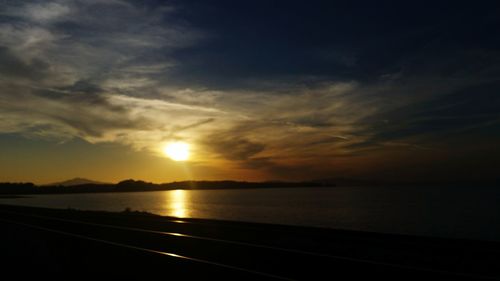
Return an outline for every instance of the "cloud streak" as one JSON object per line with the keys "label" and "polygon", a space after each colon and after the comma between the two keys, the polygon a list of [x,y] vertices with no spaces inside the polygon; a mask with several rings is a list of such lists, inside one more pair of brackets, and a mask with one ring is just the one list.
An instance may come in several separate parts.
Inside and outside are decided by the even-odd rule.
{"label": "cloud streak", "polygon": [[[153,87],[158,81],[154,76],[163,74],[174,62],[167,54],[171,50],[192,44],[200,37],[199,32],[179,24],[169,23],[169,14],[174,11],[172,7],[162,7],[153,9],[124,1],[75,1],[7,1],[2,3],[2,16],[11,19],[0,24],[0,71],[3,77],[0,81],[2,89],[0,100],[0,113],[3,121],[1,125],[3,132],[16,132],[25,134],[46,135],[66,139],[78,137],[91,141],[117,141],[116,136],[139,130],[159,130],[169,126],[157,122],[175,110],[190,110],[187,105],[157,101],[148,97],[154,91]],[[157,112],[164,110],[168,111],[153,118],[147,111],[148,107]],[[183,120],[180,124],[170,121],[171,127],[182,126],[189,121]],[[135,143],[131,138],[127,143]]]}
{"label": "cloud streak", "polygon": [[[265,41],[270,50],[279,51],[279,60],[268,59],[272,53],[258,61],[245,45],[246,52],[238,53],[235,38],[226,46],[214,45],[220,49],[209,48],[208,44],[216,42],[218,37],[180,18],[177,6],[153,6],[138,2],[114,0],[76,0],[54,1],[3,1],[0,26],[0,133],[16,133],[32,138],[46,138],[61,141],[80,138],[92,143],[107,142],[125,144],[137,150],[157,152],[164,141],[183,140],[193,143],[198,151],[196,162],[208,166],[213,161],[225,161],[237,169],[263,172],[269,178],[295,172],[299,178],[309,175],[327,175],[354,170],[384,153],[409,153],[440,149],[448,140],[472,131],[478,136],[493,128],[498,129],[499,119],[498,78],[498,52],[475,47],[455,49],[448,54],[443,54],[436,43],[428,43],[429,52],[420,50],[399,59],[388,60],[383,66],[374,62],[382,58],[366,59],[366,55],[379,49],[347,51],[348,47],[333,45],[326,49],[318,47],[311,48],[311,60],[292,46],[293,59],[287,60],[285,47],[270,41]],[[295,62],[307,69],[315,70],[304,74],[302,69],[283,74]],[[319,57],[334,64],[331,69],[324,64],[313,64]],[[303,47],[312,42],[299,42]],[[409,36],[423,31],[413,30]],[[234,83],[225,81],[234,78]]]}

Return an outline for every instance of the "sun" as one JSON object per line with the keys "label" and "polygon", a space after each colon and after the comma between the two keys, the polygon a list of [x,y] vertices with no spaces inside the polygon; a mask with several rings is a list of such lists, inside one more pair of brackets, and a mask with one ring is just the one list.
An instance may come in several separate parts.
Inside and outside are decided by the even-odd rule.
{"label": "sun", "polygon": [[174,161],[185,161],[189,159],[189,144],[180,141],[178,142],[173,142],[165,145],[163,149],[164,154]]}

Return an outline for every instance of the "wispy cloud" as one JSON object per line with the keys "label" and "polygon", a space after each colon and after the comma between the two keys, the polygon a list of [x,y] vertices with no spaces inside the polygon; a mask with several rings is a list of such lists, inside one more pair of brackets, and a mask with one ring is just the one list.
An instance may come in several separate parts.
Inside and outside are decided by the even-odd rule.
{"label": "wispy cloud", "polygon": [[[364,79],[363,52],[341,52],[333,47],[329,53],[319,52],[314,56],[333,61],[352,72],[324,75],[296,73],[282,75],[285,68],[278,60],[272,67],[260,60],[254,71],[246,72],[253,62],[246,56],[235,64],[235,72],[227,73],[228,78],[247,73],[248,77],[233,77],[241,84],[213,86],[220,80],[205,85],[197,80],[201,74],[209,78],[218,64],[210,64],[202,69],[181,51],[203,46],[207,33],[176,17],[177,6],[151,7],[139,1],[99,0],[36,1],[1,1],[0,44],[0,133],[16,133],[31,137],[65,140],[78,137],[91,142],[114,142],[128,145],[138,150],[157,151],[163,142],[174,139],[190,140],[200,151],[197,161],[204,163],[213,159],[230,162],[239,169],[265,171],[271,176],[292,172],[302,176],[306,174],[327,174],[331,171],[345,171],[359,164],[359,158],[389,150],[408,151],[434,149],[438,139],[497,126],[500,119],[498,112],[498,54],[492,51],[478,50],[456,50],[448,55],[437,52],[418,52],[374,73],[370,79]],[[249,74],[268,67],[281,75],[255,76]],[[207,60],[212,62],[225,57],[218,53]],[[226,68],[233,65],[233,60],[225,60]],[[303,58],[306,70],[313,66]],[[234,52],[229,58],[238,58]]]}
{"label": "wispy cloud", "polygon": [[[169,23],[169,15],[174,11],[173,7],[156,7],[152,9],[142,4],[123,1],[73,1],[3,1],[1,16],[10,18],[0,23],[0,71],[3,77],[0,81],[2,92],[0,99],[1,128],[3,132],[15,132],[65,138],[80,137],[90,141],[115,141],[115,136],[136,130],[161,130],[167,126],[158,121],[168,122],[164,116],[176,111],[189,110],[189,106],[176,103],[168,103],[148,98],[158,80],[157,75],[163,75],[174,62],[168,55],[169,51],[194,44],[201,36],[200,32],[180,24]],[[176,119],[170,118],[171,127],[184,127],[190,120],[183,120],[176,125]]]}

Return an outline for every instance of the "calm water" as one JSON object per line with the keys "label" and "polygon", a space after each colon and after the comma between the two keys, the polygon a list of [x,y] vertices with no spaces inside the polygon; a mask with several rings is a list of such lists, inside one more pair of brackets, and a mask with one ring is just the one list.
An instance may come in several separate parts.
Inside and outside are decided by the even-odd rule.
{"label": "calm water", "polygon": [[123,211],[127,207],[133,210],[145,211],[167,216],[201,218],[300,225],[383,232],[494,240],[500,240],[500,188],[400,187],[383,188],[379,187],[337,187],[332,188],[251,189],[247,190],[179,190],[154,192],[48,195],[42,195],[18,199],[0,199],[0,203],[57,208],[71,208],[89,210]]}

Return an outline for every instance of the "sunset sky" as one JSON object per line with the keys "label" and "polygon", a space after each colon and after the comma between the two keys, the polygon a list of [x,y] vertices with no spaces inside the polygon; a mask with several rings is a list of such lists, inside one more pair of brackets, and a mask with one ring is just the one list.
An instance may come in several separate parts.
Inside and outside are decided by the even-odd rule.
{"label": "sunset sky", "polygon": [[[78,177],[110,182],[131,178],[157,182],[192,179],[199,180],[233,179],[238,180],[302,180],[332,178],[392,179],[409,181],[432,180],[489,180],[500,177],[500,5],[478,1],[460,4],[456,1],[423,2],[343,1],[157,1],[88,0],[33,1],[1,0],[0,5],[0,181],[29,181],[42,184]],[[165,145],[174,142],[189,144],[190,154],[188,161],[174,161],[163,153]]]}

